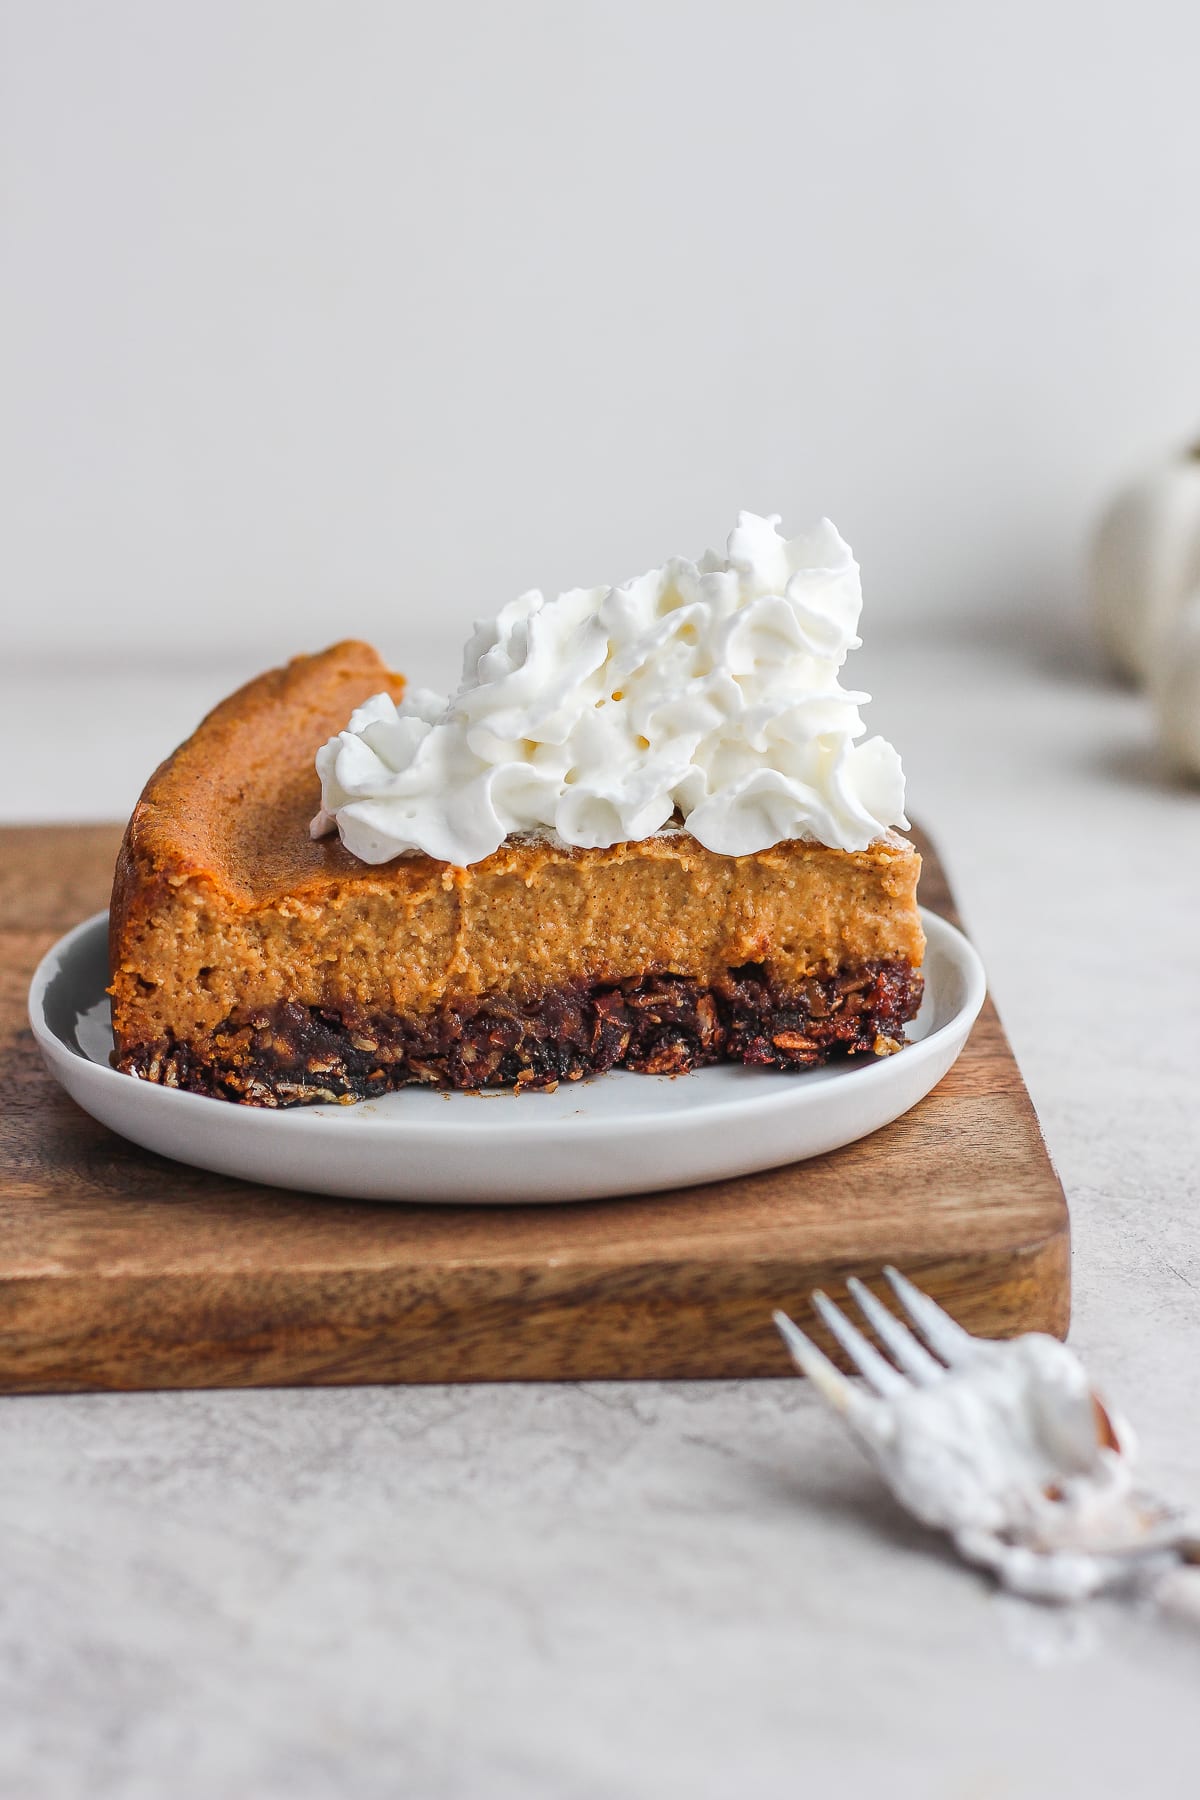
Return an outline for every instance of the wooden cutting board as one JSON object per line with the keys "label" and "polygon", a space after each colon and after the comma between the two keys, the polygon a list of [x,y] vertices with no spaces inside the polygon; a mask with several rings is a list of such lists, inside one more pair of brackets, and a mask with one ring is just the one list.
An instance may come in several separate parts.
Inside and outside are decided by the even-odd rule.
{"label": "wooden cutting board", "polygon": [[[65,929],[105,905],[120,831],[115,827],[0,829],[0,1390],[12,1392],[288,1384],[627,1377],[733,1377],[790,1373],[769,1315],[779,1305],[813,1327],[805,1297],[816,1284],[839,1296],[850,1273],[873,1280],[887,1261],[906,1270],[974,1332],[1000,1336],[1035,1327],[1063,1335],[1070,1311],[1067,1206],[1010,1049],[990,1001],[955,1069],[915,1111],[864,1141],[816,1160],[742,1179],[638,1199],[500,1209],[352,1203],[257,1187],[190,1169],[127,1144],[77,1109],[45,1072],[26,1020],[26,990],[36,961]],[[951,919],[956,908],[937,857],[926,843],[922,900]]]}

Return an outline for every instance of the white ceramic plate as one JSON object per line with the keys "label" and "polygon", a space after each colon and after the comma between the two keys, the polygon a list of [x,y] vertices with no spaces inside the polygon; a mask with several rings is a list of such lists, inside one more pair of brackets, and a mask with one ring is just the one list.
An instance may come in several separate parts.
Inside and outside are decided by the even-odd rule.
{"label": "white ceramic plate", "polygon": [[251,1181],[361,1199],[495,1203],[582,1199],[656,1190],[731,1177],[820,1154],[868,1135],[914,1107],[953,1066],[983,1002],[986,981],[979,958],[961,933],[933,914],[922,913],[928,940],[925,999],[904,1051],[879,1061],[840,1064],[792,1074],[727,1065],[675,1078],[615,1072],[546,1093],[443,1094],[418,1087],[351,1106],[320,1104],[280,1110],[249,1108],[151,1084],[114,1071],[107,1063],[112,1044],[108,999],[107,914],[96,915],[65,936],[40,962],[28,1000],[33,1031],[49,1068],[73,1099],[96,1119],[139,1145],[185,1163]]}

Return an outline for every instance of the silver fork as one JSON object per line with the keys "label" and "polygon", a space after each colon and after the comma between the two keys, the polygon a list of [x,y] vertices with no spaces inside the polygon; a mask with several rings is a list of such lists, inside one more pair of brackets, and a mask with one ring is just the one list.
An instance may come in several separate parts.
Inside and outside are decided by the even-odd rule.
{"label": "silver fork", "polygon": [[893,1267],[883,1271],[914,1331],[857,1278],[850,1278],[847,1289],[888,1355],[883,1355],[846,1314],[818,1289],[811,1304],[866,1384],[862,1388],[842,1374],[809,1337],[780,1311],[773,1316],[795,1363],[844,1422],[899,1501],[923,1523],[948,1533],[963,1558],[991,1569],[1005,1586],[1034,1598],[1073,1600],[1200,1558],[1200,1530],[1180,1511],[1133,1486],[1135,1442],[1127,1423],[1097,1396],[1076,1354],[1054,1338],[1036,1332],[1008,1341],[975,1338]]}

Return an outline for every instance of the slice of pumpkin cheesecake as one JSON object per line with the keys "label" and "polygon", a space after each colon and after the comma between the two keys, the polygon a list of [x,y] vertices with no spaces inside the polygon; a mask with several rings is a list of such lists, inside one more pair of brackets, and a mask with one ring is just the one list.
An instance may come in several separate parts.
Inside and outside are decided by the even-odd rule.
{"label": "slice of pumpkin cheesecake", "polygon": [[115,1066],[143,1079],[260,1106],[363,1098],[417,1082],[448,1088],[545,1087],[618,1067],[671,1075],[723,1060],[795,1070],[840,1057],[874,1057],[898,1050],[921,999],[923,938],[915,897],[921,859],[893,826],[903,819],[896,753],[877,739],[858,745],[858,697],[835,680],[856,620],[857,570],[832,528],[786,545],[769,522],[743,515],[726,559],[672,564],[623,588],[521,598],[468,645],[465,682],[451,702],[414,696],[368,645],[348,641],[259,677],[221,704],[150,779],[125,833],[114,885],[110,932]]}

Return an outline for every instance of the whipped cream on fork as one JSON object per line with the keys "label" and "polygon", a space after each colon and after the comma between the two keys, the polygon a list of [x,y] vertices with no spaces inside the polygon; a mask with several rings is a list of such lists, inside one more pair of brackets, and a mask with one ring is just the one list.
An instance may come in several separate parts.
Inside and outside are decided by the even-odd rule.
{"label": "whipped cream on fork", "polygon": [[904,779],[899,755],[882,737],[862,739],[860,708],[870,696],[842,688],[838,673],[853,647],[862,603],[858,564],[829,520],[791,541],[779,534],[779,517],[742,512],[722,556],[710,551],[696,563],[678,558],[618,586],[571,590],[553,599],[527,592],[476,629],[465,650],[462,682],[449,700],[419,689],[396,704],[386,693],[369,698],[316,756],[323,797],[312,835],[337,831],[352,854],[371,864],[414,850],[462,867],[480,861],[516,832],[550,832],[566,845],[595,848],[647,838],[677,820],[710,851],[742,856],[797,837],[852,851],[864,849],[904,819]]}
{"label": "whipped cream on fork", "polygon": [[1187,1515],[1134,1486],[1135,1443],[1128,1424],[1098,1397],[1081,1362],[1064,1343],[1038,1332],[1001,1342],[974,1338],[894,1268],[883,1271],[919,1337],[853,1276],[847,1289],[892,1360],[881,1354],[845,1313],[818,1290],[811,1297],[818,1313],[866,1384],[860,1389],[846,1379],[786,1314],[774,1316],[795,1363],[847,1426],[902,1505],[926,1525],[946,1531],[964,1558],[989,1568],[1010,1590],[1044,1600],[1075,1601],[1142,1576],[1157,1576],[1184,1560],[1200,1560],[1200,1537]]}

